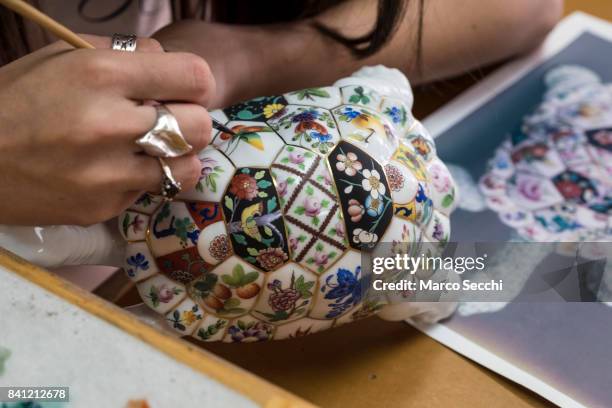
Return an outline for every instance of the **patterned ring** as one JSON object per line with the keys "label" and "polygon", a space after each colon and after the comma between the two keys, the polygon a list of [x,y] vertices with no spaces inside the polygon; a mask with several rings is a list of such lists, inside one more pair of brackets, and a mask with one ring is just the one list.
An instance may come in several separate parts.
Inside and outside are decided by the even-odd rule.
{"label": "patterned ring", "polygon": [[175,180],[170,168],[163,158],[159,157],[158,158],[163,174],[162,176],[161,187],[161,194],[164,199],[168,201],[172,201],[177,194],[181,192],[181,183]]}
{"label": "patterned ring", "polygon": [[181,156],[190,152],[193,148],[188,144],[183,135],[175,117],[165,105],[161,104],[155,106],[157,115],[156,121],[153,128],[135,142],[138,145],[149,155],[168,158]]}
{"label": "patterned ring", "polygon": [[137,37],[134,35],[127,35],[115,33],[112,37],[111,44],[111,48],[114,50],[130,52],[136,51],[137,45]]}

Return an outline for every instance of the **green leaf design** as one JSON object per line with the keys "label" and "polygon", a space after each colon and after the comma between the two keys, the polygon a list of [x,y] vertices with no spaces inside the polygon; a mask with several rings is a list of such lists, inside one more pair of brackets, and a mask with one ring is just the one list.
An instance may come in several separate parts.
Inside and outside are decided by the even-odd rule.
{"label": "green leaf design", "polygon": [[229,196],[225,196],[224,201],[224,205],[231,211],[233,211],[234,208],[233,201]]}
{"label": "green leaf design", "polygon": [[253,132],[249,132],[247,133],[242,133],[239,135],[240,139],[244,141],[252,146],[257,149],[262,151],[264,150],[264,146],[261,137],[258,133]]}
{"label": "green leaf design", "polygon": [[226,310],[234,309],[239,306],[240,306],[240,300],[236,298],[228,298],[224,303],[224,304],[223,308]]}
{"label": "green leaf design", "polygon": [[241,245],[247,245],[247,243],[246,239],[244,235],[238,233],[234,233],[233,235],[232,233],[232,237],[236,242],[237,243]]}
{"label": "green leaf design", "polygon": [[451,193],[447,194],[443,199],[441,204],[442,204],[443,207],[448,207],[453,204],[454,198],[454,188]]}
{"label": "green leaf design", "polygon": [[273,184],[269,181],[264,179],[257,181],[257,186],[260,188],[264,189],[269,187]]}
{"label": "green leaf design", "polygon": [[264,226],[264,228],[263,229],[265,234],[271,237],[272,235],[273,237],[273,232],[269,226]]}
{"label": "green leaf design", "polygon": [[267,203],[267,212],[269,213],[273,212],[276,208],[278,204],[277,205],[277,201],[276,197],[272,197]]}
{"label": "green leaf design", "polygon": [[259,117],[261,115],[256,115],[254,114],[250,111],[246,109],[239,111],[236,115],[236,117],[240,119],[245,120],[255,119]]}
{"label": "green leaf design", "polygon": [[251,283],[256,281],[259,277],[259,273],[255,271],[253,271],[246,273],[242,278],[240,284],[241,282],[241,286],[244,286]]}
{"label": "green leaf design", "polygon": [[254,178],[257,180],[261,179],[265,174],[265,172],[264,170],[260,170],[255,173]]}
{"label": "green leaf design", "polygon": [[359,102],[361,98],[359,95],[354,94],[349,98],[349,102],[352,103],[359,103]]}
{"label": "green leaf design", "polygon": [[247,251],[248,253],[253,256],[257,256],[258,255],[258,251],[255,248],[249,247],[248,246]]}

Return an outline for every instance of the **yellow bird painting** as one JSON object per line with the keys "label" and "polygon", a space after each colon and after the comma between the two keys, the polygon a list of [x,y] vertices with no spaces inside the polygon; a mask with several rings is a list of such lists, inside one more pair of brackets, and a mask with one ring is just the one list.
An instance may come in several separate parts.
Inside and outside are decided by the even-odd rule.
{"label": "yellow bird painting", "polygon": [[262,201],[251,205],[243,210],[241,214],[241,227],[244,233],[250,237],[260,242],[261,242],[262,237],[256,222],[256,218],[262,214],[263,210],[263,206]]}

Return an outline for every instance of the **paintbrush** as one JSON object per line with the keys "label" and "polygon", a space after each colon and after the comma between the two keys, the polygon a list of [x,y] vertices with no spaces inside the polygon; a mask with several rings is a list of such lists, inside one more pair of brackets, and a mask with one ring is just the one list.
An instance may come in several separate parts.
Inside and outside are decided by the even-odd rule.
{"label": "paintbrush", "polygon": [[[54,34],[57,37],[76,48],[81,48],[94,49],[94,46],[63,25],[24,1],[22,0],[0,0],[0,4],[12,10],[23,17],[35,23]],[[235,135],[235,132],[225,126],[217,120],[213,118],[212,123],[213,128],[228,134]]]}

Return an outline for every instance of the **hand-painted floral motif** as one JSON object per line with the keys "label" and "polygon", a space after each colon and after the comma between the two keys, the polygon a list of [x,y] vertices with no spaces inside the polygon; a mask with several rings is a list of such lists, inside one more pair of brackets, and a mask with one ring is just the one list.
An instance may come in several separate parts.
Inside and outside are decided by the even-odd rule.
{"label": "hand-painted floral motif", "polygon": [[358,160],[354,152],[350,152],[346,154],[348,155],[338,154],[336,157],[337,160],[336,165],[337,170],[343,172],[349,176],[356,176],[357,172],[363,169],[362,163]]}
{"label": "hand-painted floral motif", "polygon": [[394,124],[399,124],[403,126],[406,124],[407,118],[407,114],[406,109],[402,106],[392,106],[387,108],[382,112],[386,115],[389,116]]}
{"label": "hand-painted floral motif", "polygon": [[224,207],[225,217],[235,253],[248,262],[265,270],[273,270],[284,263],[288,258],[288,249],[284,223],[272,179],[268,170],[260,169],[241,168],[234,177],[224,198]]}
{"label": "hand-painted floral motif", "polygon": [[121,225],[121,230],[125,238],[129,240],[137,240],[143,238],[146,230],[148,220],[148,216],[135,212],[125,212],[122,218]]}
{"label": "hand-painted floral motif", "polygon": [[[358,148],[351,144],[343,141],[334,150],[330,156],[332,171],[339,189],[340,201],[343,205],[344,219],[349,221],[347,225],[351,246],[358,249],[364,249],[371,248],[378,240],[389,224],[392,215],[391,200],[388,194],[389,187],[382,167]],[[345,171],[340,171],[337,164],[342,163],[342,159],[348,158],[351,153],[363,164],[363,170],[356,171],[354,176],[347,175]]]}
{"label": "hand-painted floral motif", "polygon": [[143,254],[140,252],[127,258],[126,264],[130,266],[127,267],[126,272],[129,277],[134,278],[139,270],[145,271],[149,269],[149,262]]}
{"label": "hand-painted floral motif", "polygon": [[348,105],[341,106],[333,111],[337,119],[340,121],[351,123],[358,130],[362,131],[359,133],[352,133],[342,136],[360,142],[369,143],[371,138],[375,135],[385,136],[389,139],[393,139],[392,133],[391,129],[387,126],[381,118],[373,112],[369,110]]}
{"label": "hand-painted floral motif", "polygon": [[[153,216],[153,221],[151,233],[155,239],[162,239],[168,237],[174,237],[178,238],[181,247],[185,248],[191,245],[196,245],[200,231],[191,217],[177,217],[177,214],[170,210],[171,203],[168,202],[163,204]],[[175,203],[179,205],[180,203]]]}
{"label": "hand-painted floral motif", "polygon": [[325,318],[334,318],[338,317],[361,302],[363,290],[367,287],[368,283],[361,273],[361,266],[357,266],[354,271],[347,269],[339,268],[335,274],[327,277],[324,283],[319,290],[324,294],[324,299],[332,301],[327,305],[330,309]]}
{"label": "hand-painted floral motif", "polygon": [[130,208],[134,210],[149,214],[154,211],[163,199],[150,193],[143,193],[137,200]]}
{"label": "hand-painted floral motif", "polygon": [[423,162],[407,147],[400,144],[397,150],[392,158],[404,165],[409,169],[410,169],[417,179],[423,181],[427,181],[427,173],[424,166]]}
{"label": "hand-painted floral motif", "polygon": [[201,327],[197,330],[196,334],[197,338],[198,338],[204,341],[208,341],[212,338],[216,336],[227,324],[227,320],[219,319],[214,323],[208,325],[205,327]]}
{"label": "hand-painted floral motif", "polygon": [[202,314],[198,306],[194,304],[190,309],[181,311],[177,309],[173,311],[171,317],[166,319],[172,324],[172,327],[180,331],[186,331],[188,327],[192,325],[198,321],[202,319]]}
{"label": "hand-painted floral motif", "polygon": [[327,110],[318,108],[298,106],[291,109],[287,109],[285,115],[275,117],[273,121],[269,122],[273,129],[277,131],[285,140],[288,143],[310,148],[322,154],[328,153],[335,144],[338,139],[335,121]]}
{"label": "hand-painted floral motif", "polygon": [[314,101],[316,96],[316,98],[329,98],[330,96],[329,92],[324,89],[320,88],[308,88],[293,92],[292,91],[291,95],[296,95],[298,100],[301,101],[306,100],[310,101]]}
{"label": "hand-painted floral motif", "polygon": [[387,164],[385,166],[385,170],[390,187],[392,191],[400,191],[404,186],[404,177],[399,169],[393,165]]}
{"label": "hand-painted floral motif", "polygon": [[232,249],[227,235],[219,235],[212,239],[209,245],[209,251],[216,260],[221,261],[225,259],[232,254]]}
{"label": "hand-painted floral motif", "polygon": [[301,274],[296,280],[295,273],[292,273],[288,287],[283,288],[283,282],[278,279],[274,279],[267,284],[267,288],[270,292],[267,302],[271,309],[272,313],[265,311],[255,311],[270,322],[275,322],[284,321],[304,314],[306,311],[312,297],[312,290],[316,281],[306,281],[305,276]]}
{"label": "hand-painted floral motif", "polygon": [[348,102],[354,104],[367,105],[371,103],[375,99],[381,98],[377,95],[375,97],[374,91],[368,88],[361,86],[357,86],[352,88],[343,88],[342,91],[344,95],[348,95]]}
{"label": "hand-painted floral motif", "polygon": [[197,191],[203,192],[205,185],[211,192],[217,192],[217,181],[216,181],[225,170],[224,170],[213,157],[200,157],[201,167],[202,165],[200,177],[195,187]]}
{"label": "hand-painted floral motif", "polygon": [[[249,101],[232,106],[223,110],[223,111],[227,116],[229,120],[261,121],[272,116],[266,116],[266,114],[270,114],[273,110],[278,111],[283,108],[279,109],[279,105],[284,106],[288,104],[282,96],[271,96],[269,97],[262,97],[253,99]],[[269,107],[274,105],[274,108]]]}
{"label": "hand-painted floral motif", "polygon": [[235,342],[255,342],[267,340],[271,338],[273,331],[273,327],[260,321],[255,320],[247,321],[240,319],[228,328],[227,332],[230,337],[228,341]]}
{"label": "hand-painted floral motif", "polygon": [[150,301],[155,308],[161,304],[159,303],[168,303],[172,301],[174,297],[184,292],[180,288],[166,284],[162,284],[159,286],[155,285],[151,285],[149,293],[146,296]]}
{"label": "hand-painted floral motif", "polygon": [[226,154],[230,156],[235,152],[241,143],[246,143],[260,151],[264,151],[264,145],[261,133],[271,132],[271,128],[264,126],[251,126],[237,125],[230,128],[234,132],[234,136],[228,133],[220,133],[218,137],[222,141],[226,141],[222,150]]}
{"label": "hand-painted floral motif", "polygon": [[246,305],[252,304],[261,289],[260,283],[262,279],[259,272],[253,270],[246,272],[241,263],[235,263],[231,273],[221,275],[220,279],[215,273],[208,273],[192,283],[188,290],[193,298],[218,314],[223,316],[236,315],[240,315],[247,312]]}
{"label": "hand-painted floral motif", "polygon": [[166,255],[160,256],[156,259],[160,271],[173,281],[179,282],[185,284],[189,283],[207,271],[209,267],[199,253],[197,247],[190,247]]}
{"label": "hand-painted floral motif", "polygon": [[331,182],[331,178],[322,158],[306,151],[301,148],[289,146],[284,154],[281,154],[272,166],[273,175],[279,185],[279,179],[291,185],[290,189],[291,193],[281,198],[281,205],[286,223],[291,245],[291,258],[301,264],[318,273],[323,271],[330,265],[343,253],[347,246],[344,235],[338,233],[337,225],[341,223],[340,210],[337,200],[337,196]]}

